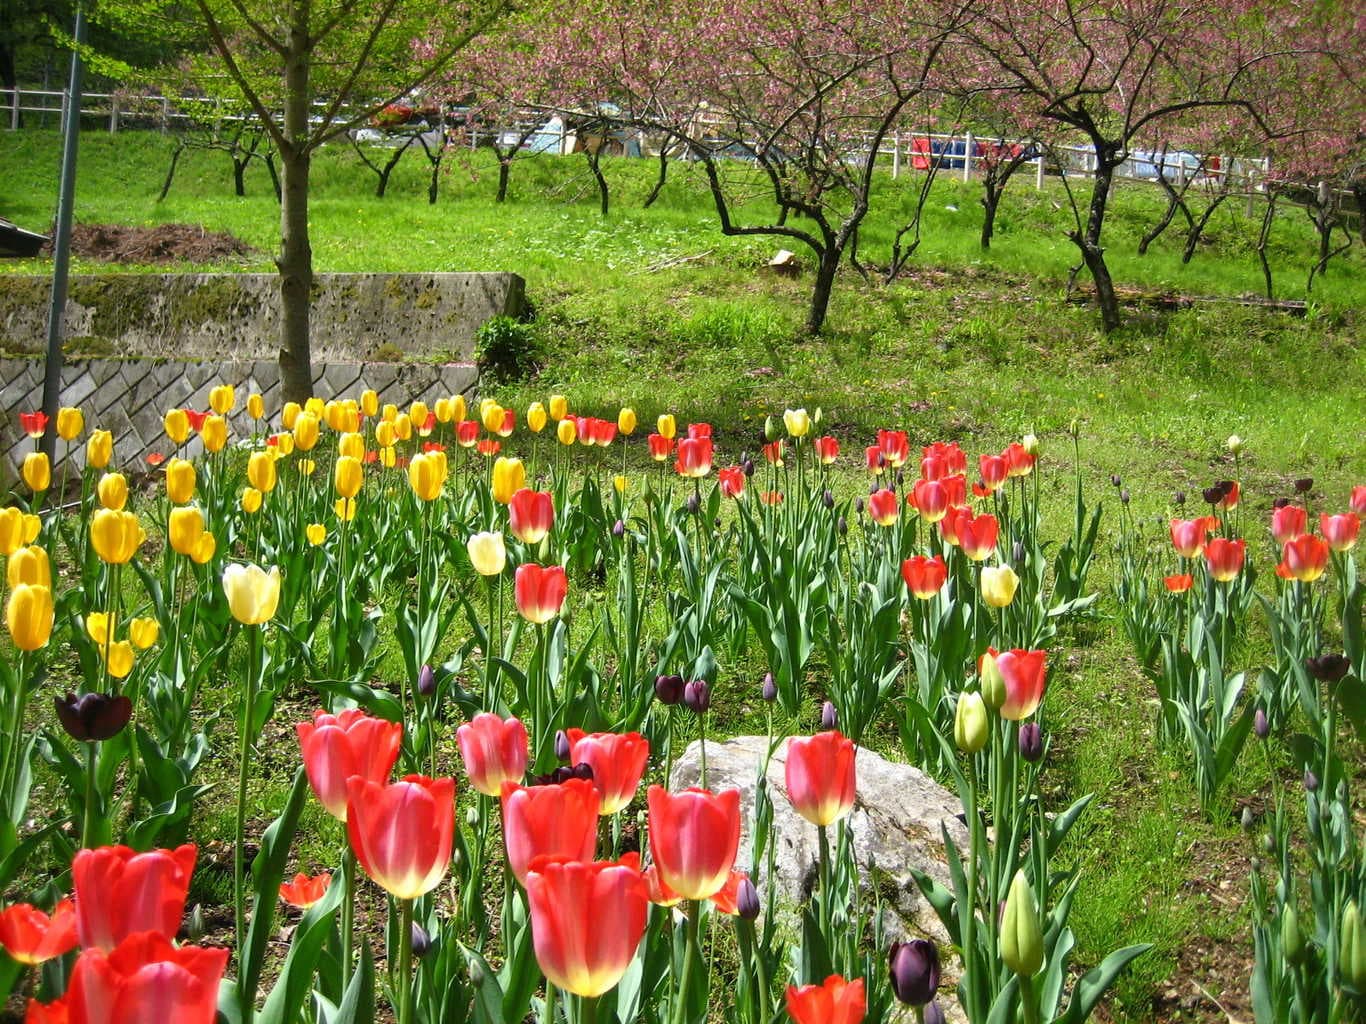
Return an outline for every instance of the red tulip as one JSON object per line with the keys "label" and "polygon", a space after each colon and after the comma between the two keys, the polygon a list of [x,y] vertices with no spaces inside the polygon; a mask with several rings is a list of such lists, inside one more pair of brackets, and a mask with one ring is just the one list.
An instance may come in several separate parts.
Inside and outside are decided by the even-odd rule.
{"label": "red tulip", "polygon": [[1019,722],[1034,713],[1041,702],[1046,688],[1046,651],[1014,649],[998,653],[989,647],[987,657],[992,657],[1004,683],[1006,698],[1000,709],[1001,718]]}
{"label": "red tulip", "polygon": [[592,783],[582,779],[571,779],[558,785],[523,787],[509,782],[504,784],[502,794],[504,840],[510,868],[519,882],[525,885],[529,868],[536,858],[546,856],[591,862],[596,845],[600,798]]}
{"label": "red tulip", "polygon": [[1228,489],[1214,507],[1222,511],[1229,511],[1234,509],[1238,506],[1240,498],[1240,489],[1239,484],[1235,481],[1230,481]]}
{"label": "red tulip", "polygon": [[507,438],[514,432],[516,420],[515,411],[511,409],[504,409],[502,422],[495,432],[501,437]]}
{"label": "red tulip", "polygon": [[870,517],[877,524],[884,527],[895,525],[898,520],[899,503],[895,492],[885,488],[877,491],[869,496],[867,506]]}
{"label": "red tulip", "polygon": [[820,463],[826,465],[833,464],[838,458],[840,448],[838,442],[833,436],[826,435],[816,439],[813,443],[813,448]]}
{"label": "red tulip", "polygon": [[303,762],[312,788],[325,809],[335,818],[345,821],[347,816],[348,781],[353,775],[378,783],[387,780],[398,757],[402,736],[402,725],[369,716],[359,709],[349,709],[334,715],[322,710],[315,711],[313,723],[297,723],[296,730],[300,743]]}
{"label": "red tulip", "polygon": [[86,948],[76,962],[66,993],[58,1002],[42,1006],[31,1002],[26,1020],[30,1022],[82,1024],[150,1024],[157,1021],[178,1024],[215,1024],[219,988],[229,955],[227,949],[190,946],[175,947],[163,936],[153,932],[140,932],[125,939],[113,952]]}
{"label": "red tulip", "polygon": [[943,517],[938,523],[941,536],[944,542],[952,546],[958,546],[957,524],[960,517],[964,515],[971,516],[971,510],[966,506],[959,504],[950,504]]}
{"label": "red tulip", "polygon": [[563,566],[544,567],[529,563],[519,566],[516,571],[514,591],[518,612],[531,623],[545,624],[558,615],[567,595],[567,578]]}
{"label": "red tulip", "polygon": [[651,456],[656,461],[666,461],[672,454],[675,442],[673,438],[667,438],[657,433],[653,433],[648,436],[647,441]]}
{"label": "red tulip", "polygon": [[281,883],[278,890],[281,898],[284,902],[301,909],[306,909],[322,899],[331,881],[331,873],[323,872],[313,877],[298,872],[292,882]]}
{"label": "red tulip", "polygon": [[648,760],[649,743],[641,734],[634,732],[625,734],[603,733],[586,734],[581,730],[573,728],[566,731],[570,749],[569,764],[587,763],[593,771],[592,782],[600,797],[599,816],[605,816],[618,812],[629,804],[634,797]]}
{"label": "red tulip", "polygon": [[866,447],[865,452],[866,467],[868,471],[876,475],[882,474],[885,470],[887,465],[886,458],[878,446],[875,445]]}
{"label": "red tulip", "polygon": [[745,488],[746,480],[743,469],[739,465],[718,470],[718,478],[721,492],[725,497],[739,498],[743,493]]}
{"label": "red tulip", "polygon": [[515,717],[505,720],[495,714],[484,711],[457,729],[457,740],[469,780],[474,790],[491,797],[500,797],[504,782],[518,783],[525,775],[529,756],[528,735],[524,725]]}
{"label": "red tulip", "polygon": [[1366,485],[1355,485],[1352,490],[1349,501],[1349,508],[1359,516],[1366,516]]}
{"label": "red tulip", "polygon": [[965,555],[973,561],[982,561],[995,552],[999,533],[999,525],[995,516],[988,514],[974,516],[969,509],[959,515],[954,525],[958,544]]}
{"label": "red tulip", "polygon": [[1005,483],[1009,467],[1004,456],[983,454],[979,456],[979,472],[984,485],[990,492],[998,489]]}
{"label": "red tulip", "polygon": [[187,408],[182,410],[186,415],[188,419],[190,427],[196,432],[202,431],[203,425],[210,413],[207,410],[202,412]]}
{"label": "red tulip", "polygon": [[1008,476],[1013,477],[1027,476],[1033,471],[1037,457],[1029,453],[1021,442],[1011,442],[1002,454],[1006,461],[1008,469]]}
{"label": "red tulip", "polygon": [[641,943],[649,913],[648,888],[639,868],[639,854],[629,852],[618,862],[582,862],[543,857],[536,859],[526,882],[535,956],[548,981],[561,989],[588,998],[600,996],[619,984]]}
{"label": "red tulip", "polygon": [[15,961],[30,966],[35,966],[65,954],[77,945],[75,903],[70,899],[59,902],[50,916],[29,904],[17,904],[0,911],[0,946]]}
{"label": "red tulip", "polygon": [[786,993],[786,1007],[793,1024],[861,1024],[866,1014],[866,994],[863,979],[848,981],[838,975],[830,975],[822,985],[789,986]]}
{"label": "red tulip", "polygon": [[1325,513],[1320,518],[1321,533],[1331,549],[1336,552],[1344,552],[1353,548],[1357,541],[1360,529],[1360,519],[1356,513],[1350,513],[1330,515]]}
{"label": "red tulip", "polygon": [[714,794],[704,789],[692,788],[678,794],[671,794],[661,786],[651,786],[648,792],[649,842],[652,860],[664,885],[684,899],[708,899],[724,886],[733,867],[739,844],[740,822],[739,793],[733,789]]}
{"label": "red tulip", "polygon": [[460,421],[456,426],[456,435],[457,443],[462,447],[473,447],[479,441],[479,421],[471,419]]}
{"label": "red tulip", "polygon": [[180,927],[190,880],[196,861],[196,846],[187,843],[174,850],[153,850],[140,854],[123,845],[80,850],[76,855],[72,867],[78,933],[81,946],[112,950],[131,934],[154,931],[168,939],[173,939]]}
{"label": "red tulip", "polygon": [[19,413],[20,428],[32,439],[36,440],[42,438],[46,430],[48,416],[40,411],[35,412]]}
{"label": "red tulip", "polygon": [[855,799],[855,750],[853,742],[834,729],[808,738],[794,737],[789,740],[786,756],[785,779],[788,797],[794,808],[803,818],[817,826],[827,826],[843,818],[852,810]]}
{"label": "red tulip", "polygon": [[1243,568],[1246,544],[1242,539],[1230,540],[1221,537],[1212,539],[1205,545],[1204,555],[1211,577],[1220,582],[1228,582],[1237,577]]}
{"label": "red tulip", "polygon": [[1196,558],[1202,553],[1209,527],[1206,516],[1192,520],[1172,519],[1170,523],[1170,534],[1173,546],[1179,555],[1184,558]]}
{"label": "red tulip", "polygon": [[939,482],[946,490],[949,506],[962,506],[967,504],[967,495],[966,478],[964,474],[959,473],[942,478]]}
{"label": "red tulip", "polygon": [[764,459],[769,463],[777,467],[781,467],[785,464],[783,460],[784,454],[784,444],[781,438],[772,442],[764,444],[761,449]]}
{"label": "red tulip", "polygon": [[[713,451],[712,442],[709,437],[699,438],[690,437],[679,442],[677,447],[676,470],[680,475],[691,478],[700,478],[709,474],[712,465]],[[690,434],[693,428],[689,427]]]}
{"label": "red tulip", "polygon": [[[1290,575],[1301,582],[1310,583],[1322,576],[1327,567],[1330,549],[1328,543],[1322,538],[1309,534],[1302,534],[1286,543],[1283,548],[1283,561]],[[1239,557],[1239,569],[1241,566],[1241,557]]]}
{"label": "red tulip", "polygon": [[1169,592],[1179,594],[1187,592],[1193,584],[1193,577],[1189,574],[1177,574],[1164,577],[1164,583]]}
{"label": "red tulip", "polygon": [[693,423],[688,426],[686,438],[696,440],[702,439],[711,440],[713,435],[711,425],[707,423]]}
{"label": "red tulip", "polygon": [[909,446],[906,431],[878,430],[878,447],[888,465],[895,469],[903,466],[909,457]]}
{"label": "red tulip", "polygon": [[[922,476],[928,479],[941,479],[945,476],[966,473],[966,455],[957,443],[936,442],[922,449]],[[926,471],[927,466],[933,471]]]}
{"label": "red tulip", "polygon": [[927,557],[919,554],[902,562],[901,572],[908,588],[915,597],[922,600],[928,600],[940,591],[947,579],[947,566],[940,556]]}
{"label": "red tulip", "polygon": [[455,779],[435,779],[411,774],[398,782],[388,785],[354,775],[348,782],[347,830],[352,850],[369,877],[397,899],[416,899],[438,885],[450,867],[454,828]]}
{"label": "red tulip", "polygon": [[481,455],[489,457],[496,455],[501,451],[501,444],[498,440],[484,438],[477,441],[476,448],[477,452]]}
{"label": "red tulip", "polygon": [[943,519],[950,505],[948,490],[941,481],[920,479],[916,481],[907,497],[907,503],[913,507],[927,523],[936,523]]}
{"label": "red tulip", "polygon": [[1299,506],[1287,505],[1273,511],[1271,527],[1271,531],[1278,545],[1282,546],[1294,537],[1306,532],[1307,526],[1307,514],[1305,509]]}
{"label": "red tulip", "polygon": [[554,520],[553,495],[549,492],[540,492],[527,488],[522,488],[513,494],[509,504],[509,531],[519,540],[528,545],[538,544],[550,531]]}

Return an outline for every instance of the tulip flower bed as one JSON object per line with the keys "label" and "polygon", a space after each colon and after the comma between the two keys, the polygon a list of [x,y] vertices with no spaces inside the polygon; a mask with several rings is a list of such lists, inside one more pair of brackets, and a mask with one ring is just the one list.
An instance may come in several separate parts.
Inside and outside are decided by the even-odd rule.
{"label": "tulip flower bed", "polygon": [[[166,456],[143,491],[117,470],[109,435],[65,409],[53,426],[66,446],[85,444],[86,470],[57,480],[37,450],[23,465],[29,506],[0,510],[0,548],[7,557],[5,704],[0,710],[0,892],[26,897],[0,910],[0,992],[23,993],[25,1020],[237,1022],[740,1022],[889,1020],[899,1002],[923,1020],[1084,1022],[1148,944],[1117,936],[1087,964],[1074,965],[1071,917],[1082,879],[1066,846],[1092,801],[1040,785],[1051,741],[1047,694],[1059,632],[1094,614],[1102,507],[1089,498],[1074,430],[1065,527],[1045,529],[1035,437],[969,459],[955,442],[913,447],[905,431],[884,428],[853,459],[806,409],[789,409],[751,456],[665,413],[648,434],[628,408],[612,420],[580,416],[559,396],[517,412],[456,397],[398,408],[372,393],[268,413],[258,395],[246,399],[257,433],[231,438],[232,388],[216,388],[208,411],[168,410]],[[1352,554],[1366,490],[1322,516],[1321,539],[1283,508],[1271,528],[1285,550],[1274,594],[1257,591],[1241,537],[1238,481],[1209,491],[1210,514],[1171,522],[1172,555],[1154,553],[1121,497],[1119,609],[1160,701],[1155,741],[1190,750],[1200,802],[1213,809],[1250,731],[1306,762],[1304,819],[1279,787],[1267,815],[1270,859],[1252,879],[1257,1021],[1355,1019],[1366,984],[1365,874],[1355,833],[1347,723],[1363,722],[1360,587]],[[915,877],[950,941],[888,942],[846,828],[856,798],[855,747],[893,748],[958,792],[968,841],[945,844],[948,883]],[[760,782],[751,814],[734,789],[707,787],[706,740],[742,688],[762,695],[770,758],[786,743],[783,793]],[[775,887],[774,801],[788,800],[819,841],[810,897]],[[223,942],[183,926],[188,893],[209,843],[224,843],[231,866]],[[254,814],[268,744],[293,727],[297,768],[264,829]],[[1254,688],[1231,673],[1261,608],[1273,656]],[[702,787],[671,788],[672,766],[690,737],[700,740]],[[272,948],[283,901],[303,909],[283,950]],[[53,513],[46,492],[69,495],[68,514]],[[211,796],[206,764],[226,765]],[[227,826],[203,832],[210,804]]]}

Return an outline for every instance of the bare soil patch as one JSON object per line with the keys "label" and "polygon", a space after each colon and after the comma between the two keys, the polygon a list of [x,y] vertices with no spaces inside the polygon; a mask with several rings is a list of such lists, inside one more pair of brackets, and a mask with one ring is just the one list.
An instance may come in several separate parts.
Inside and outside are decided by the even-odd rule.
{"label": "bare soil patch", "polygon": [[72,251],[76,256],[112,263],[145,264],[178,263],[210,263],[252,256],[255,251],[242,240],[229,233],[209,231],[198,225],[173,223],[147,227],[99,224],[77,224],[72,227]]}

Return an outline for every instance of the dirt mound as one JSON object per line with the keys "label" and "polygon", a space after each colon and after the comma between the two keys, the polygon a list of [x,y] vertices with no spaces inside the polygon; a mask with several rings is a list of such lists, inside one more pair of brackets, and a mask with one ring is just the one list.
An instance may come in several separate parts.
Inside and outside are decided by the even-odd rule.
{"label": "dirt mound", "polygon": [[166,224],[153,227],[77,224],[72,227],[72,252],[79,256],[104,262],[137,264],[187,262],[201,264],[252,256],[254,250],[244,242],[229,233],[210,232],[200,226],[184,224]]}

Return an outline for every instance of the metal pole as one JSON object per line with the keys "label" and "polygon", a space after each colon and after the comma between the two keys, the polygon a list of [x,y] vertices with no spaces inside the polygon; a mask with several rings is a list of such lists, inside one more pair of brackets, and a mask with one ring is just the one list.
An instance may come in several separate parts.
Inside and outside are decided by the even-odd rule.
{"label": "metal pole", "polygon": [[70,76],[63,131],[64,141],[54,252],[53,280],[49,318],[42,407],[48,418],[46,432],[42,440],[42,447],[51,462],[55,454],[56,424],[60,395],[64,307],[66,302],[70,257],[70,244],[80,118],[83,68],[79,48],[85,44],[86,28],[82,7],[77,3],[73,36],[76,46],[72,53]]}

